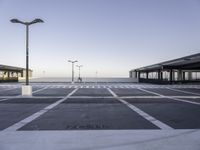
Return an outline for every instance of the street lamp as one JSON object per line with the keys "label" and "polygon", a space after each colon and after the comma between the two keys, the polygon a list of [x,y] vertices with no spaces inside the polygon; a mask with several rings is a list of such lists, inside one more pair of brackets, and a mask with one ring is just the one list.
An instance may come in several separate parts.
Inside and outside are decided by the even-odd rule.
{"label": "street lamp", "polygon": [[79,71],[79,75],[78,80],[81,82],[80,69],[80,68],[84,66],[82,65],[75,65],[78,67]]}
{"label": "street lamp", "polygon": [[[33,24],[39,23],[43,23],[44,21],[38,18],[34,19],[33,21],[29,22],[24,22],[17,19],[11,19],[10,21],[13,23],[18,23],[22,24],[26,26],[26,85],[27,89],[24,91],[29,91],[28,93],[26,92],[24,94],[27,95],[32,95],[32,90],[30,86],[29,85],[29,26]],[[23,95],[23,90],[22,91],[22,95]]]}
{"label": "street lamp", "polygon": [[68,62],[72,63],[72,83],[74,83],[74,63],[79,62],[77,60],[73,61],[72,60],[68,60]]}

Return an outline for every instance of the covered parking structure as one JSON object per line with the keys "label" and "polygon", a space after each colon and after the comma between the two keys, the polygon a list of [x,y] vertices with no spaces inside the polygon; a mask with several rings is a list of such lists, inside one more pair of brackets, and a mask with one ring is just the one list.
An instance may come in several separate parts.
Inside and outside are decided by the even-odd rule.
{"label": "covered parking structure", "polygon": [[137,78],[139,82],[159,83],[161,84],[165,83],[168,84],[177,83],[196,82],[200,82],[200,53],[198,53],[196,54],[172,60],[159,63],[152,65],[139,68],[131,70],[129,73],[131,78]]}
{"label": "covered parking structure", "polygon": [[[27,74],[26,73],[24,68],[9,66],[5,65],[0,65],[0,82],[18,82],[19,77],[23,77]],[[29,70],[29,76],[32,76],[32,70]]]}

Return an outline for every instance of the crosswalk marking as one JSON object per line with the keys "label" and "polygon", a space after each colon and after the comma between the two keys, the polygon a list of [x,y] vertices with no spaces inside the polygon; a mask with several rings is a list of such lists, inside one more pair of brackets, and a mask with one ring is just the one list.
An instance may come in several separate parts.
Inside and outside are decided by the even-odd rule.
{"label": "crosswalk marking", "polygon": [[[40,85],[34,84],[31,86],[39,88],[43,88],[47,86],[50,86],[48,87],[53,89],[64,88],[96,88],[94,89],[103,88],[115,88],[124,89],[141,88],[145,89],[148,88],[156,88],[163,89],[168,88],[177,90],[178,89],[185,89],[189,88],[200,89],[200,85],[159,85],[141,84],[108,84],[107,85],[101,84],[97,85],[91,84],[77,84],[73,85],[69,84],[64,85],[62,84],[58,85],[54,84],[48,84]],[[0,91],[7,90],[11,90],[15,88],[21,88],[22,85],[0,85]]]}

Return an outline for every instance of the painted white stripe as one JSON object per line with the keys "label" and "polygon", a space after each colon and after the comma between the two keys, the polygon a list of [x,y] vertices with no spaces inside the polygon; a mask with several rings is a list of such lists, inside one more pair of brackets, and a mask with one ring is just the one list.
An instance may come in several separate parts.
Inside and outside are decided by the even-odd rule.
{"label": "painted white stripe", "polygon": [[172,96],[170,97],[177,98],[188,98],[195,99],[200,98],[200,96]]}
{"label": "painted white stripe", "polygon": [[108,88],[108,91],[119,101],[124,104],[132,110],[137,113],[144,118],[153,124],[161,129],[166,130],[172,130],[173,128],[167,125],[153,117],[143,111],[135,106],[123,100],[124,99],[117,98],[118,97],[117,94],[115,94],[112,90]]}
{"label": "painted white stripe", "polygon": [[130,88],[135,88],[135,86],[130,86]]}
{"label": "painted white stripe", "polygon": [[70,99],[73,98],[84,99],[88,98],[91,99],[89,98],[96,99],[106,99],[109,98],[107,99],[114,98],[113,96],[97,96],[99,97],[95,96],[71,96]]}
{"label": "painted white stripe", "polygon": [[0,89],[1,93],[3,91],[7,91],[17,89],[20,87],[12,87],[14,88],[11,88],[7,89],[9,88],[4,89]]}
{"label": "painted white stripe", "polygon": [[190,101],[182,99],[176,98],[172,96],[165,96],[155,92],[149,91],[145,89],[137,88],[143,91],[147,92],[160,96],[164,98],[168,98],[169,99],[178,101],[183,102],[190,103],[191,104],[200,105],[200,103],[192,101]]}
{"label": "painted white stripe", "polygon": [[127,85],[127,88],[131,88],[131,86],[129,85]]}
{"label": "painted white stripe", "polygon": [[6,99],[1,99],[0,101],[5,101],[11,99],[9,98],[4,98]]}
{"label": "painted white stripe", "polygon": [[[160,99],[165,98],[167,97],[153,96],[118,96],[118,98],[127,99],[133,98],[142,99]],[[71,96],[72,99],[72,97],[75,98],[115,98],[117,97],[109,96]],[[33,99],[42,98],[64,98],[64,96],[31,96],[26,98],[35,98]],[[200,96],[171,96],[169,97],[181,99],[182,98],[196,99],[200,99]],[[20,98],[24,98],[24,96],[20,96],[22,95],[18,96],[0,96],[0,98],[2,98],[2,100],[0,100],[0,101],[4,101],[3,99],[7,99]],[[200,103],[200,100],[199,101]]]}
{"label": "painted white stripe", "polygon": [[159,99],[164,97],[156,96],[119,96],[119,98],[126,99],[134,98],[147,99],[145,98],[150,99],[155,99],[159,98]]}
{"label": "painted white stripe", "polygon": [[52,85],[50,86],[48,87],[50,88],[54,88],[56,87]]}
{"label": "painted white stripe", "polygon": [[19,129],[29,123],[42,115],[53,108],[61,103],[66,100],[73,94],[78,90],[78,89],[79,88],[75,89],[65,97],[63,99],[59,100],[52,104],[46,107],[39,111],[24,119],[5,129],[2,131],[15,131]]}
{"label": "painted white stripe", "polygon": [[[22,96],[20,93],[20,95],[14,96],[9,96],[8,98],[2,99],[0,101],[6,101],[14,98],[18,98],[19,97],[24,98],[26,96]],[[40,89],[32,92],[32,93],[36,93],[45,89],[49,87],[45,87],[45,88]],[[30,97],[34,97],[32,96],[27,96]]]}
{"label": "painted white stripe", "polygon": [[39,89],[37,90],[32,92],[32,93],[36,93],[44,90],[48,88],[50,86],[47,86],[41,89]]}
{"label": "painted white stripe", "polygon": [[169,97],[165,97],[173,100],[174,100],[188,103],[198,105],[200,105],[200,103],[186,100],[181,99],[177,98]]}
{"label": "painted white stripe", "polygon": [[147,93],[153,94],[161,97],[165,97],[165,96],[155,92],[149,91],[145,89],[140,88],[136,88]]}
{"label": "painted white stripe", "polygon": [[197,93],[186,91],[181,90],[177,89],[167,88],[167,89],[179,92],[186,93],[187,94],[200,95],[199,93]]}
{"label": "painted white stripe", "polygon": [[[55,98],[60,99],[66,97],[64,96],[32,96],[30,97],[25,97],[27,98],[34,99],[42,99]],[[24,96],[20,96],[16,97],[13,97],[16,99],[21,98],[25,98]],[[10,99],[11,99],[11,98],[10,97]]]}
{"label": "painted white stripe", "polygon": [[[10,99],[12,98],[3,98],[5,99],[1,99],[0,101],[5,101]],[[15,88],[4,90],[3,91],[13,90],[14,89],[15,90],[19,87],[16,88],[15,86]],[[13,98],[17,97],[18,96],[13,96]],[[2,90],[1,89],[1,91],[2,91]],[[20,95],[19,94],[19,96],[20,96]]]}

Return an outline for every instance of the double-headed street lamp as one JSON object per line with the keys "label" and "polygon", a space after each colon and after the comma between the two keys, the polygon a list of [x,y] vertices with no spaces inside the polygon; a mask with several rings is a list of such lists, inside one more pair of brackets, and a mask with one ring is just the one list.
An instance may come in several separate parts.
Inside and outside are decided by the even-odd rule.
{"label": "double-headed street lamp", "polygon": [[17,19],[11,19],[10,21],[13,23],[18,23],[22,24],[26,26],[26,86],[30,85],[29,84],[29,26],[33,24],[39,23],[43,23],[44,21],[40,19],[37,18],[32,21],[30,22],[24,22]]}
{"label": "double-headed street lamp", "polygon": [[80,68],[84,66],[82,65],[75,65],[78,67],[79,71],[79,75],[78,80],[81,82],[80,69]]}
{"label": "double-headed street lamp", "polygon": [[72,83],[74,83],[74,63],[79,62],[77,60],[73,61],[72,60],[68,60],[68,62],[72,63]]}
{"label": "double-headed street lamp", "polygon": [[29,68],[29,26],[36,23],[43,23],[44,21],[40,19],[37,18],[30,22],[24,22],[17,19],[11,19],[10,21],[13,23],[18,23],[22,24],[26,26],[26,85],[29,85],[29,74],[28,76]]}

